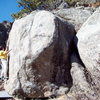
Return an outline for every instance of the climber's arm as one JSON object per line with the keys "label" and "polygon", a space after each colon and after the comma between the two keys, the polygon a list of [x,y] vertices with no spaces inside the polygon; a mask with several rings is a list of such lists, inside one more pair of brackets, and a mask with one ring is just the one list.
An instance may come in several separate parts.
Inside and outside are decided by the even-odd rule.
{"label": "climber's arm", "polygon": [[6,50],[7,54],[9,54],[9,52],[13,49],[11,49],[7,51]]}

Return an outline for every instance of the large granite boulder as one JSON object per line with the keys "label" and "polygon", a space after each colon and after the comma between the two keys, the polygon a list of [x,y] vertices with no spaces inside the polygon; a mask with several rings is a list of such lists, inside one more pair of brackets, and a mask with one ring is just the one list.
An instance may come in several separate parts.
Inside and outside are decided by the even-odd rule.
{"label": "large granite boulder", "polygon": [[99,100],[100,98],[99,92],[97,92],[97,90],[92,84],[92,79],[87,69],[85,68],[83,63],[82,63],[78,54],[78,52],[74,51],[77,49],[73,48],[76,49],[72,52],[71,57],[71,67],[72,65],[71,71],[71,75],[73,80],[73,84],[72,88],[71,88],[69,93],[68,94],[68,95],[71,94],[70,98],[72,98],[69,100]]}
{"label": "large granite boulder", "polygon": [[75,40],[78,50],[79,54],[81,59],[84,64],[84,65],[88,72],[91,77],[91,82],[90,82],[93,88],[94,87],[96,90],[97,88],[97,92],[100,96],[100,7],[98,10],[94,12],[94,13],[84,24],[78,32],[76,37]]}
{"label": "large granite boulder", "polygon": [[13,49],[10,53],[9,66],[9,80],[6,82],[5,87],[6,91],[10,94],[16,97],[22,98],[25,97],[33,98],[38,97],[47,97],[55,95],[62,95],[68,92],[70,88],[72,85],[72,79],[70,73],[70,63],[69,61],[71,45],[73,39],[75,35],[75,32],[73,26],[61,19],[57,17],[51,13],[47,11],[39,11],[34,15],[33,13],[21,19],[15,21],[12,27],[12,29],[9,36],[9,49]]}

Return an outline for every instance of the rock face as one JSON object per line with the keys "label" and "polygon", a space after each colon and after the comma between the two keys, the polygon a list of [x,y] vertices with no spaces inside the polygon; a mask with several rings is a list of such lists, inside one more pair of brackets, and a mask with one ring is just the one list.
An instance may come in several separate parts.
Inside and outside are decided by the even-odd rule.
{"label": "rock face", "polygon": [[28,97],[32,98],[37,97],[46,97],[56,95],[61,95],[67,93],[70,88],[72,84],[72,79],[70,73],[70,62],[69,64],[70,49],[71,43],[75,34],[74,28],[68,23],[61,19],[60,19],[51,13],[47,11],[41,11],[35,14],[31,14],[19,20],[16,20],[13,25],[9,37],[9,49],[13,49],[10,53],[9,66],[9,79],[5,85],[5,88],[8,93],[12,95],[20,98],[21,97]]}
{"label": "rock face", "polygon": [[65,95],[59,97],[55,99],[49,99],[52,100],[98,100],[100,99],[99,95],[97,91],[93,86],[91,82],[91,78],[88,73],[88,72],[82,63],[80,59],[77,51],[75,50],[78,50],[74,47],[71,53],[71,59],[70,57],[71,63],[71,67],[72,65],[71,70],[71,75],[73,80],[73,84],[69,92]]}
{"label": "rock face", "polygon": [[92,87],[93,87],[98,90],[97,91],[97,92],[100,96],[100,37],[99,39],[100,35],[100,9],[98,9],[84,24],[78,32],[75,40],[79,53],[80,57],[86,68],[91,77],[91,81]]}
{"label": "rock face", "polygon": [[68,94],[68,95],[71,94],[70,98],[72,99],[70,100],[79,100],[77,99],[82,100],[99,100],[99,93],[98,95],[99,91],[97,91],[97,90],[93,85],[91,80],[91,76],[89,74],[87,70],[84,66],[79,58],[79,56],[74,50],[73,53],[71,55],[71,67],[72,65],[71,71],[71,75],[73,80],[73,84],[72,88],[71,88],[69,93]]}
{"label": "rock face", "polygon": [[[78,32],[76,37],[75,38],[76,47],[75,47],[73,42],[72,46],[71,51],[72,49],[70,61],[71,65],[71,70],[70,70],[73,82],[73,84],[70,90],[67,94],[53,100],[99,100],[100,98],[100,69],[99,71],[100,63],[100,55],[99,57],[100,51],[100,46],[99,48],[100,41],[99,37],[100,33],[99,29],[100,25],[100,9],[96,11],[87,21]],[[78,52],[77,50],[76,46],[77,48],[78,46]]]}
{"label": "rock face", "polygon": [[1,45],[5,46],[8,38],[8,35],[12,25],[10,22],[5,21],[1,23],[0,24],[0,45]]}
{"label": "rock face", "polygon": [[[55,96],[59,97],[51,100],[100,100],[100,38],[99,40],[100,32],[100,8],[98,8],[96,12],[92,11],[87,8],[86,9],[82,8],[69,8],[67,9],[61,9],[57,11],[53,11],[56,15],[53,14],[47,11],[36,11],[27,16],[15,21],[9,36],[9,49],[13,49],[10,53],[9,66],[9,79],[5,84],[5,88],[8,93],[18,98],[34,98]],[[74,25],[76,30],[79,30],[77,34],[78,35],[75,35],[75,31],[73,26],[70,24]],[[68,20],[71,24],[67,23]],[[91,16],[92,12],[94,14]],[[50,100],[52,99],[47,99]]]}
{"label": "rock face", "polygon": [[54,13],[61,17],[75,26],[75,30],[78,31],[84,22],[91,16],[93,12],[92,8],[90,9],[85,9],[84,6],[81,10],[81,8],[70,8],[66,9],[54,10],[53,13]]}

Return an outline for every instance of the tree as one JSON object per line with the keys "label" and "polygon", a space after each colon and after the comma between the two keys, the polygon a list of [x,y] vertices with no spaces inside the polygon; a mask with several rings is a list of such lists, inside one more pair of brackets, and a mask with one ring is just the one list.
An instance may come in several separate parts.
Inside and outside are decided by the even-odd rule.
{"label": "tree", "polygon": [[16,2],[18,2],[18,7],[22,7],[22,10],[16,13],[11,14],[11,15],[13,19],[17,19],[22,17],[27,14],[28,14],[37,8],[37,6],[41,5],[43,1],[46,1],[44,0],[21,0]]}
{"label": "tree", "polygon": [[18,3],[18,7],[22,7],[22,10],[16,13],[14,13],[11,15],[13,19],[17,19],[22,17],[30,13],[38,8],[43,9],[50,10],[58,8],[56,7],[60,5],[58,4],[61,4],[61,2],[65,1],[69,3],[73,3],[75,1],[75,2],[78,1],[80,0],[78,0],[21,0],[17,1]]}

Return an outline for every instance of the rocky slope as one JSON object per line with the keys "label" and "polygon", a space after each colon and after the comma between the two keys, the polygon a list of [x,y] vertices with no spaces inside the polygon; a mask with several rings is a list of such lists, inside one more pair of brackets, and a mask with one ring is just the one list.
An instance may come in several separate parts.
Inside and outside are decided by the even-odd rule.
{"label": "rocky slope", "polygon": [[59,16],[63,19],[69,22],[74,26],[76,31],[78,31],[82,25],[93,13],[96,9],[95,8],[87,7],[86,8],[82,6],[80,7],[73,8],[61,9],[57,10],[53,10],[53,13]]}
{"label": "rocky slope", "polygon": [[[13,25],[9,35],[9,49],[13,49],[10,53],[9,64],[9,78],[5,85],[5,90],[15,98],[19,98],[23,100],[25,98],[45,98],[49,96],[48,100],[99,100],[100,98],[100,62],[100,43],[99,39],[100,31],[99,26],[100,28],[100,8],[96,9],[88,8],[69,8],[65,9],[55,10],[52,13],[47,11],[37,11],[33,12],[29,15],[20,19],[16,20]],[[51,99],[49,97],[54,97],[56,98]],[[75,34],[78,30],[77,35]]]}

